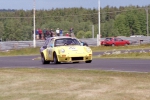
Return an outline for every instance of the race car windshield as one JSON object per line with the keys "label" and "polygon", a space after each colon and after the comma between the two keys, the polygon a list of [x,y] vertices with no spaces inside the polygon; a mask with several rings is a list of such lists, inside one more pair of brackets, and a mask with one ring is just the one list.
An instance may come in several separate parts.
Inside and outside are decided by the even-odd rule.
{"label": "race car windshield", "polygon": [[80,43],[77,39],[67,38],[62,38],[64,39],[59,39],[55,40],[55,46],[59,46],[70,45],[80,45]]}

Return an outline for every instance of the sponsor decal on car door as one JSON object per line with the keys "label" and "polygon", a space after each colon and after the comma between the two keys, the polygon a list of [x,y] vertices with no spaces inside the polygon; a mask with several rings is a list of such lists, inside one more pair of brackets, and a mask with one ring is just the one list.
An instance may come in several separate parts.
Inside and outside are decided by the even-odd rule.
{"label": "sponsor decal on car door", "polygon": [[48,50],[48,54],[50,59],[52,59],[52,47],[49,47]]}
{"label": "sponsor decal on car door", "polygon": [[52,60],[53,57],[52,50],[54,46],[53,44],[53,40],[49,42],[51,43],[48,44],[48,49],[47,47],[49,59]]}

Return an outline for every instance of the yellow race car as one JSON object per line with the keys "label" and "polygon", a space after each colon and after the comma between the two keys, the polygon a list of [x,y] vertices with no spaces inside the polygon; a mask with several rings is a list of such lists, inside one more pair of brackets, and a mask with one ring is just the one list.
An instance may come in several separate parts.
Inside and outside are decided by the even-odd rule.
{"label": "yellow race car", "polygon": [[83,47],[83,43],[82,43],[77,39],[74,37],[61,36],[57,37],[52,37],[45,40],[45,45],[40,48],[41,60],[43,64],[50,64],[48,63],[52,62],[56,64],[64,62],[68,62],[77,63],[82,61],[83,63],[83,61],[87,63],[91,63],[92,61],[92,51],[90,47],[84,46]]}

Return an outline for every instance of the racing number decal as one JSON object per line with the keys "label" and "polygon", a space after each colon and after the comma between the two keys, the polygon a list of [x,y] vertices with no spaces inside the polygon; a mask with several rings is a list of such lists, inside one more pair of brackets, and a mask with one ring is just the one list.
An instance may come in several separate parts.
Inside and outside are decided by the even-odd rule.
{"label": "racing number decal", "polygon": [[51,56],[51,51],[52,51],[50,47],[48,50],[48,52],[50,59],[52,55]]}
{"label": "racing number decal", "polygon": [[75,50],[77,49],[74,47],[69,47],[69,49],[74,51]]}

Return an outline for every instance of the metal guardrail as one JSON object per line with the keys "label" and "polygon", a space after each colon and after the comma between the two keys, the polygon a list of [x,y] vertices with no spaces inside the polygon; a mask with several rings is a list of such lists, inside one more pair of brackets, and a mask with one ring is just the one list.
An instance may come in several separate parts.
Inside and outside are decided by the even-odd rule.
{"label": "metal guardrail", "polygon": [[[0,49],[1,51],[8,50],[17,49],[29,47],[33,47],[33,41],[7,41],[5,42],[0,42]],[[43,45],[44,41],[45,40],[39,40],[41,41],[37,40],[36,42],[36,46],[39,47]]]}
{"label": "metal guardrail", "polygon": [[[0,42],[0,50],[2,51],[16,49],[24,48],[29,47],[33,47],[33,41],[7,41],[5,42]],[[128,37],[120,36],[120,38],[124,39],[129,40],[132,45],[145,44],[150,43],[150,37],[142,36],[144,37]],[[86,38],[82,39],[79,40],[86,42],[87,42],[89,46],[97,46],[97,39],[95,38]],[[44,43],[44,40],[36,40],[36,45],[37,47],[41,47]],[[105,39],[106,38],[101,38],[101,41]]]}
{"label": "metal guardrail", "polygon": [[[6,50],[19,49],[29,47],[33,47],[33,41],[7,41],[5,42],[0,42],[0,50],[2,51]],[[79,39],[82,41],[86,42],[90,45],[95,46],[97,45],[96,38],[94,39],[95,38],[91,38],[87,39]],[[36,40],[36,47],[40,47],[44,44],[44,40]]]}

